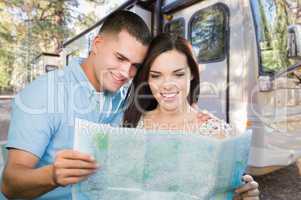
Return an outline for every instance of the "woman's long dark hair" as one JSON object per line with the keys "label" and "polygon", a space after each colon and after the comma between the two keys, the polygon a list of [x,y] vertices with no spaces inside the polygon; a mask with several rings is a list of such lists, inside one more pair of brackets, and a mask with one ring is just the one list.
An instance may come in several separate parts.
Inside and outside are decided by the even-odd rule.
{"label": "woman's long dark hair", "polygon": [[123,127],[136,127],[140,119],[141,115],[145,112],[153,110],[157,107],[158,103],[154,97],[148,84],[149,73],[152,64],[157,57],[163,53],[172,50],[176,50],[186,56],[189,68],[193,77],[191,81],[190,88],[188,96],[188,101],[190,105],[197,103],[199,94],[199,74],[198,65],[195,60],[193,56],[192,51],[187,40],[179,36],[163,33],[154,38],[151,43],[145,59],[141,68],[139,68],[136,75],[133,80],[126,97],[125,105],[125,109],[123,120]]}

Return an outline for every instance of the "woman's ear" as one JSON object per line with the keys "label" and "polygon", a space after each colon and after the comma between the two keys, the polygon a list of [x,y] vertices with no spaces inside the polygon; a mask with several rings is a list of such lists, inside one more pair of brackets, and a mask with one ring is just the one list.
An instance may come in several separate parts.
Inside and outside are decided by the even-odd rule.
{"label": "woman's ear", "polygon": [[190,81],[194,80],[195,77],[194,76],[191,72],[190,70]]}
{"label": "woman's ear", "polygon": [[194,76],[192,74],[190,80],[190,81],[194,80]]}

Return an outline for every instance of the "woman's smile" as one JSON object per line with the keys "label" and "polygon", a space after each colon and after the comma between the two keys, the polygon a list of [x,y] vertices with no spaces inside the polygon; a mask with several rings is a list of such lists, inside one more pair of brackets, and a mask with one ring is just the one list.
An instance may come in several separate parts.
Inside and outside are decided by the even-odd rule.
{"label": "woman's smile", "polygon": [[178,95],[180,92],[178,91],[176,92],[161,92],[160,94],[163,100],[168,102],[176,100]]}

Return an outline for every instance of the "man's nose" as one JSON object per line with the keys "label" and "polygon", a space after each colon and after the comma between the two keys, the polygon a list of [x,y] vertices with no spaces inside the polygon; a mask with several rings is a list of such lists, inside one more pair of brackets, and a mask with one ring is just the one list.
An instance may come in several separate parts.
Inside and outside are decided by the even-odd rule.
{"label": "man's nose", "polygon": [[132,64],[129,62],[124,62],[121,67],[120,73],[126,78],[130,78],[131,74],[131,72]]}

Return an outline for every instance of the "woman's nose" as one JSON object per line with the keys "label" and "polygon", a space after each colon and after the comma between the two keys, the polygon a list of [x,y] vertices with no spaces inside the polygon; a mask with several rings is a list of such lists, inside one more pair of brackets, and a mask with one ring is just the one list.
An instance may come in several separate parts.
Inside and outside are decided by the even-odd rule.
{"label": "woman's nose", "polygon": [[169,80],[165,80],[163,84],[163,89],[167,90],[171,90],[173,88],[177,86],[177,85],[173,80],[167,79]]}

